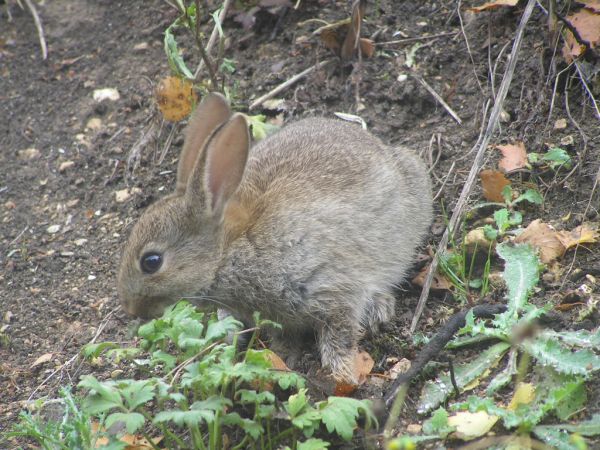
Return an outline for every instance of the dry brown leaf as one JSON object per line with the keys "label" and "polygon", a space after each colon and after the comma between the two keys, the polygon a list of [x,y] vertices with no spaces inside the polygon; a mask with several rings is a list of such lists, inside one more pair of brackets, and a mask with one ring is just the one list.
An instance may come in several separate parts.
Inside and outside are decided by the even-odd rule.
{"label": "dry brown leaf", "polygon": [[585,223],[570,231],[561,231],[557,233],[557,238],[567,250],[579,244],[592,243],[598,242],[599,234],[597,224]]}
{"label": "dry brown leaf", "polygon": [[[451,284],[445,276],[439,273],[436,273],[433,278],[431,289],[440,291],[445,290],[450,290],[452,286]],[[413,278],[412,283],[420,287],[423,287],[427,273],[429,269],[430,264],[428,264],[422,268],[418,274]]]}
{"label": "dry brown leaf", "polygon": [[374,366],[374,362],[370,354],[365,351],[360,351],[355,353],[354,358],[354,375],[358,381],[358,385],[342,382],[337,382],[334,391],[334,395],[339,396],[349,396],[355,391],[358,386],[366,382],[367,378]]}
{"label": "dry brown leaf", "polygon": [[507,172],[526,167],[528,163],[526,150],[524,142],[518,142],[513,144],[497,145],[496,148],[501,151],[503,156],[499,163],[499,168]]}
{"label": "dry brown leaf", "polygon": [[358,47],[362,55],[367,58],[372,56],[375,50],[375,46],[372,40],[360,37],[362,22],[365,13],[366,5],[366,0],[355,0],[352,7],[351,17],[334,24],[328,25],[320,29],[319,36],[324,45],[344,60],[352,58]]}
{"label": "dry brown leaf", "polygon": [[482,5],[474,7],[468,8],[466,9],[473,12],[481,12],[486,10],[499,8],[502,7],[509,7],[516,6],[519,0],[497,0],[495,1],[487,2]]}
{"label": "dry brown leaf", "polygon": [[281,357],[274,352],[269,350],[266,354],[267,358],[271,363],[273,369],[281,371],[291,371]]}
{"label": "dry brown leaf", "polygon": [[600,0],[577,0],[577,3],[584,5],[584,7],[593,11],[597,13],[600,13]]}
{"label": "dry brown leaf", "polygon": [[53,353],[46,353],[38,357],[30,367],[31,368],[35,368],[35,367],[43,364],[50,361],[53,357]]}
{"label": "dry brown leaf", "polygon": [[156,97],[159,109],[166,121],[176,122],[180,121],[187,117],[191,112],[193,107],[197,100],[197,96],[194,90],[191,82],[172,76],[162,79],[156,88]]}
{"label": "dry brown leaf", "polygon": [[[577,31],[582,39],[588,42],[593,49],[600,45],[600,14],[593,9],[584,8],[574,14],[570,15],[566,18]],[[571,31],[566,30],[566,41],[562,50],[563,56],[567,62],[570,62],[584,53],[586,46],[578,42]]]}
{"label": "dry brown leaf", "polygon": [[540,262],[547,264],[559,258],[565,253],[566,249],[558,237],[558,233],[554,228],[538,219],[535,219],[515,240],[516,243],[528,243],[535,247],[539,250]]}
{"label": "dry brown leaf", "polygon": [[480,174],[480,178],[483,190],[483,197],[489,201],[503,203],[504,199],[502,195],[502,191],[504,187],[511,184],[510,182],[501,172],[493,170],[483,170]]}

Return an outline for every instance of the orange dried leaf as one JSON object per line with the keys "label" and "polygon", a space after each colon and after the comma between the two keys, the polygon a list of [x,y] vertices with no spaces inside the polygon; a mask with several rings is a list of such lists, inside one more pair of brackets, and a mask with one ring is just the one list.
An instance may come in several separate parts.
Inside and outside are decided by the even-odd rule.
{"label": "orange dried leaf", "polygon": [[489,201],[503,203],[504,199],[502,195],[502,191],[504,187],[511,184],[510,182],[501,172],[493,170],[483,170],[480,174],[480,178],[483,190],[483,197]]}
{"label": "orange dried leaf", "polygon": [[598,242],[599,234],[597,225],[589,223],[585,223],[570,231],[561,231],[557,233],[557,238],[567,250],[580,244],[590,243],[594,243]]}
{"label": "orange dried leaf", "polygon": [[540,262],[547,264],[559,258],[565,253],[566,249],[558,237],[558,233],[554,228],[538,219],[535,219],[515,240],[516,243],[528,243],[535,247],[539,250]]}
{"label": "orange dried leaf", "polygon": [[367,379],[367,377],[371,372],[374,366],[374,361],[368,352],[364,351],[360,351],[355,354],[355,363],[354,368],[355,374],[359,382],[359,385],[364,383]]}
{"label": "orange dried leaf", "polygon": [[335,384],[334,395],[339,396],[350,396],[356,389],[360,385],[366,382],[367,378],[374,366],[374,362],[370,354],[364,351],[354,353],[354,375],[358,381],[357,385],[344,382],[339,382]]}
{"label": "orange dried leaf", "polygon": [[360,39],[359,43],[361,52],[364,57],[368,58],[372,57],[375,51],[375,45],[373,41],[369,39],[365,38],[360,38]]}
{"label": "orange dried leaf", "polygon": [[585,52],[585,46],[579,43],[574,36],[570,30],[565,30],[565,42],[562,49],[562,55],[566,62],[571,63]]}
{"label": "orange dried leaf", "polygon": [[172,76],[162,79],[157,87],[155,94],[159,109],[166,121],[176,122],[180,121],[187,117],[191,112],[197,100],[197,96],[194,90],[191,82]]}
{"label": "orange dried leaf", "polygon": [[[452,285],[444,275],[436,273],[433,278],[431,289],[440,291],[447,290],[447,291],[451,289]],[[420,272],[413,278],[412,283],[420,287],[424,287],[425,279],[429,270],[430,264],[428,264],[420,270]]]}
{"label": "orange dried leaf", "polygon": [[584,7],[593,11],[597,13],[600,13],[600,0],[578,0],[577,3],[584,5]]}
{"label": "orange dried leaf", "polygon": [[600,44],[600,14],[595,13],[587,9],[582,9],[576,13],[567,17],[567,19],[578,32],[582,39],[586,40],[594,48]]}
{"label": "orange dried leaf", "polygon": [[38,357],[30,367],[31,368],[38,366],[50,361],[53,357],[53,353],[46,353]]}
{"label": "orange dried leaf", "polygon": [[272,366],[273,369],[281,371],[291,371],[281,357],[274,352],[270,351],[267,351],[266,355],[268,360],[271,362]]}
{"label": "orange dried leaf", "polygon": [[487,2],[482,5],[474,7],[467,8],[467,10],[478,13],[486,10],[509,6],[508,7],[516,6],[519,0],[497,0],[495,1]]}
{"label": "orange dried leaf", "polygon": [[345,32],[347,25],[341,25],[337,27],[332,27],[326,28],[321,31],[319,35],[322,42],[327,48],[333,51],[337,54],[341,46],[341,42],[340,31],[341,27]]}
{"label": "orange dried leaf", "polygon": [[503,156],[499,163],[499,168],[507,172],[526,167],[528,163],[526,150],[523,142],[516,142],[518,143],[503,145],[497,145],[496,148],[501,151]]}

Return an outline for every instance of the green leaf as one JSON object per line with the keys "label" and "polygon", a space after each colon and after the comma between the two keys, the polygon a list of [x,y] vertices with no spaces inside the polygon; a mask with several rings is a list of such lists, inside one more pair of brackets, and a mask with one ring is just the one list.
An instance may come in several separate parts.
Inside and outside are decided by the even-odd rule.
{"label": "green leaf", "polygon": [[90,392],[84,402],[84,408],[91,414],[96,414],[106,412],[113,408],[124,408],[121,396],[118,390],[115,389],[114,382],[100,382],[94,377],[90,375],[84,375],[78,385],[79,388],[88,389]]}
{"label": "green leaf", "polygon": [[287,402],[284,406],[289,415],[293,418],[294,417],[301,413],[308,404],[308,400],[306,396],[307,389],[301,389],[298,393],[290,396]]}
{"label": "green leaf", "polygon": [[109,428],[117,422],[123,422],[125,425],[128,433],[131,434],[135,433],[136,431],[144,425],[145,419],[143,415],[139,413],[132,412],[130,413],[115,413],[111,414],[106,418],[105,423],[105,428]]}
{"label": "green leaf", "polygon": [[154,399],[155,394],[154,383],[152,379],[147,380],[124,380],[118,384],[122,396],[125,401],[127,407],[130,411]]}
{"label": "green leaf", "polygon": [[173,25],[171,25],[165,30],[164,45],[165,52],[167,56],[168,62],[170,67],[173,72],[190,80],[194,80],[194,76],[190,70],[186,65],[183,59],[179,53],[178,46],[172,31]]}
{"label": "green leaf", "polygon": [[154,418],[153,423],[158,424],[168,422],[172,422],[179,426],[183,426],[184,425],[188,427],[197,426],[204,422],[211,424],[214,420],[214,412],[210,410],[189,410],[187,411],[177,410],[160,411]]}
{"label": "green leaf", "polygon": [[492,227],[491,225],[487,224],[488,225],[484,225],[483,229],[485,238],[489,241],[494,241],[497,239],[499,234],[497,230]]}
{"label": "green leaf", "polygon": [[353,432],[357,425],[357,419],[361,412],[365,415],[366,425],[367,429],[372,421],[376,424],[376,420],[370,408],[370,403],[363,400],[359,400],[343,397],[329,397],[327,401],[318,403],[322,421],[329,433],[336,433],[345,440],[348,441],[352,438]]}
{"label": "green leaf", "polygon": [[328,448],[331,444],[328,442],[321,439],[311,438],[306,441],[302,442],[298,442],[297,446],[297,450],[320,450]]}
{"label": "green leaf", "polygon": [[535,429],[546,428],[553,428],[562,429],[573,433],[577,433],[583,436],[593,437],[594,436],[600,436],[600,414],[594,414],[590,420],[578,422],[579,423],[539,426]]}
{"label": "green leaf", "polygon": [[540,205],[543,203],[543,198],[537,190],[533,189],[527,189],[524,194],[521,194],[518,198],[513,201],[513,204],[516,204],[522,201],[527,201],[533,204]]}
{"label": "green leaf", "polygon": [[512,203],[513,193],[512,187],[510,184],[505,186],[504,187],[501,192],[502,197],[503,197],[506,204],[510,204]]}
{"label": "green leaf", "polygon": [[540,264],[537,255],[531,246],[527,244],[523,244],[511,245],[507,243],[502,243],[497,246],[497,252],[501,258],[505,260],[505,268],[503,274],[508,290],[508,306],[507,317],[516,317],[518,313],[522,310],[527,301],[531,291],[539,281]]}
{"label": "green leaf", "polygon": [[435,411],[434,411],[430,419],[426,420],[423,424],[423,433],[430,435],[438,435],[443,439],[449,434],[453,432],[456,428],[448,424],[448,412],[443,408],[439,408]]}
{"label": "green leaf", "polygon": [[564,330],[559,332],[549,329],[545,329],[538,335],[544,338],[558,340],[571,347],[591,348],[590,349],[600,350],[600,327],[594,333],[587,330],[568,331]]}
{"label": "green leaf", "polygon": [[498,210],[494,213],[494,219],[497,227],[501,235],[508,229],[510,225],[509,218],[509,212],[507,208],[503,208]]}
{"label": "green leaf", "polygon": [[[486,350],[471,362],[461,365],[455,367],[455,378],[460,390],[478,378],[488,369],[496,364],[503,357],[510,347],[510,344],[506,342],[500,342]],[[454,391],[449,375],[441,375],[433,382],[429,381],[424,386],[417,407],[420,414],[426,413],[436,408],[446,400],[450,393]]]}
{"label": "green leaf", "polygon": [[176,366],[177,362],[177,357],[174,356],[162,350],[158,350],[152,353],[152,365],[164,364],[165,370],[170,370]]}
{"label": "green leaf", "polygon": [[542,157],[542,161],[546,162],[551,169],[554,170],[564,165],[567,169],[571,169],[571,158],[569,154],[562,148],[554,147],[547,151]]}
{"label": "green leaf", "polygon": [[566,348],[559,342],[550,339],[539,338],[532,340],[527,340],[522,343],[523,348],[541,364],[550,366],[560,373],[581,375],[587,378],[595,371],[600,369],[600,358],[588,349],[584,349],[576,351]]}
{"label": "green leaf", "polygon": [[512,380],[513,376],[517,374],[517,352],[515,349],[511,349],[506,367],[493,378],[488,385],[486,390],[486,394],[490,396],[497,391],[502,388],[508,385]]}
{"label": "green leaf", "polygon": [[112,349],[120,347],[116,342],[102,342],[100,343],[92,343],[84,345],[81,351],[82,355],[87,359],[96,358],[100,356],[106,349]]}
{"label": "green leaf", "polygon": [[267,116],[261,115],[256,115],[252,116],[248,116],[249,123],[251,127],[253,138],[256,140],[261,140],[279,130],[279,127],[265,122]]}
{"label": "green leaf", "polygon": [[220,320],[213,320],[209,321],[205,335],[205,339],[211,343],[218,340],[225,338],[229,333],[238,331],[242,329],[243,324],[237,320],[232,316],[228,316]]}

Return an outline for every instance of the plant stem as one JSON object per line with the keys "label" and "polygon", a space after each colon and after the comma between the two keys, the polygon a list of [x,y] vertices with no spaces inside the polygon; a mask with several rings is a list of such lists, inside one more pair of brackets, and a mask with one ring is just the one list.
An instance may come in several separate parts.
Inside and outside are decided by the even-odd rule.
{"label": "plant stem", "polygon": [[[200,14],[200,0],[195,0],[196,10],[195,30],[194,34],[197,46],[200,53],[201,57],[205,64],[209,73],[213,89],[211,90],[218,90],[218,87],[215,69],[209,56],[205,50],[201,37],[199,14]],[[191,24],[190,22],[190,28],[192,28]]]}

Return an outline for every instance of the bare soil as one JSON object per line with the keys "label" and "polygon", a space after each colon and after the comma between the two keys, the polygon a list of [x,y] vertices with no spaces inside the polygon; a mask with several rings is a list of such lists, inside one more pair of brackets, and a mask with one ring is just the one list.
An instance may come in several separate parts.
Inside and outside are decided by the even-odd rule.
{"label": "bare soil", "polygon": [[[158,162],[171,126],[165,123],[159,137],[141,148],[139,166],[128,173],[127,160],[135,143],[158,117],[153,95],[154,85],[170,73],[163,49],[163,31],[177,16],[165,1],[52,0],[38,6],[49,47],[49,59],[42,60],[32,17],[11,1],[0,7],[0,388],[0,430],[8,429],[29,400],[55,396],[60,385],[76,384],[80,374],[93,372],[99,378],[108,377],[111,367],[92,367],[76,358],[81,347],[92,339],[130,342],[130,320],[120,308],[115,288],[115,269],[131,224],[148,204],[173,189],[175,168],[182,141],[180,129],[162,162]],[[343,112],[361,115],[371,131],[388,143],[408,145],[419,150],[432,169],[437,213],[428,244],[435,247],[473,161],[472,148],[481,132],[485,104],[498,89],[522,9],[509,7],[478,15],[463,13],[463,28],[457,13],[457,2],[379,0],[369,6],[363,33],[378,42],[376,56],[354,64],[354,70],[338,63],[313,73],[278,96],[285,99],[285,122],[306,116]],[[524,141],[529,151],[544,152],[547,144],[562,145],[577,164],[575,171],[538,176],[538,186],[545,199],[544,207],[525,209],[525,222],[539,218],[569,229],[586,220],[598,221],[599,195],[592,190],[600,162],[600,124],[578,79],[570,69],[556,76],[567,65],[547,48],[546,16],[538,7],[529,23],[514,79],[504,107],[505,118],[492,143]],[[234,61],[235,73],[226,80],[242,110],[255,98],[331,54],[310,34],[318,25],[298,25],[315,17],[332,23],[349,15],[349,1],[302,1],[299,10],[289,10],[282,19],[260,10],[253,28],[247,31],[230,18],[224,25],[229,38],[226,56]],[[363,342],[376,361],[375,371],[385,371],[388,356],[413,358],[417,351],[407,333],[420,290],[406,282],[399,294],[396,318],[381,335]],[[600,255],[597,247],[568,253],[560,263],[568,269],[558,281],[545,277],[535,301],[561,303],[564,293],[586,282],[585,275],[600,276]],[[430,335],[457,305],[450,295],[433,293],[418,331]],[[398,77],[406,72],[407,53],[417,42],[422,45],[415,53],[412,70],[424,78],[463,120],[460,126],[414,77]],[[598,315],[576,324],[577,309],[555,313],[550,325],[556,328],[592,328],[598,325]],[[581,417],[600,411],[599,379],[589,383],[589,407]],[[98,88],[116,88],[120,94],[119,100],[98,102],[91,95]],[[400,426],[419,421],[411,405],[417,393],[411,395]],[[115,193],[128,187],[140,188],[127,202],[117,202]],[[529,172],[510,175],[518,187],[530,181]],[[495,168],[499,152],[490,149],[486,167]],[[394,43],[383,42],[434,35],[439,36]],[[566,119],[566,128],[555,128],[557,119]],[[478,187],[471,202],[482,201]],[[184,56],[194,58],[191,44]],[[274,117],[277,111],[257,110]],[[357,112],[357,96],[363,107]]]}

